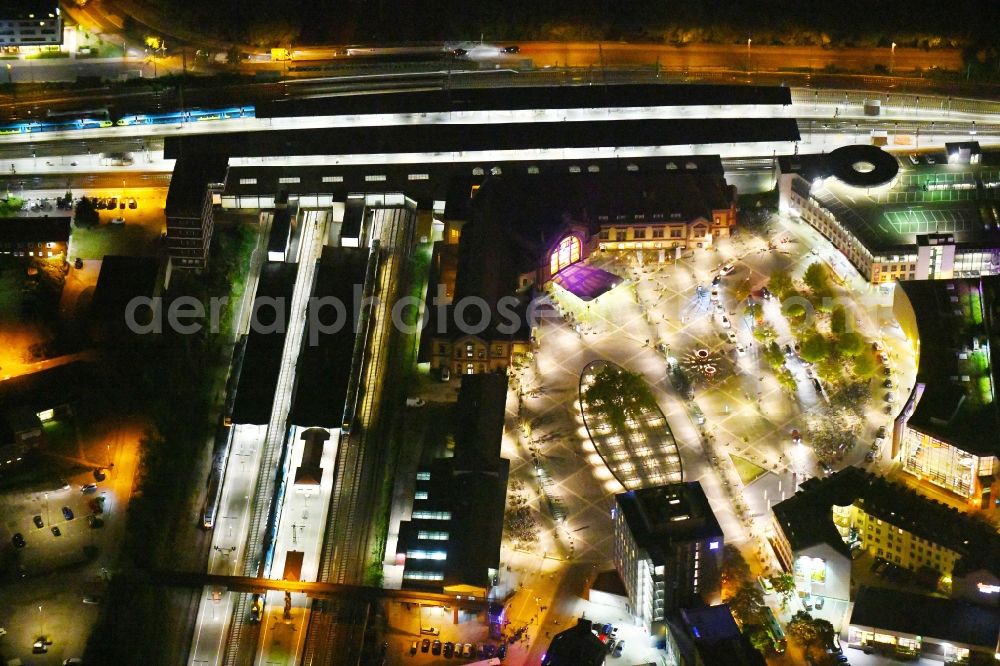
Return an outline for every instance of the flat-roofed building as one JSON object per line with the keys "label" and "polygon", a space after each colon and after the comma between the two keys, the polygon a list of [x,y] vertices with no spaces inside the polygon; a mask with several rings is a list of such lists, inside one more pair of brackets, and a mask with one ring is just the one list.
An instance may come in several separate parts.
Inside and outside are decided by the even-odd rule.
{"label": "flat-roofed building", "polygon": [[802,483],[797,494],[773,506],[774,546],[782,565],[794,575],[797,589],[817,597],[850,600],[851,549],[862,549],[874,556],[913,571],[943,592],[982,604],[995,604],[999,595],[991,593],[1000,572],[1000,535],[987,524],[924,496],[906,486],[869,473],[856,467],[848,467],[827,478],[812,478]]}
{"label": "flat-roofed building", "polygon": [[918,352],[917,374],[915,384],[897,419],[893,434],[892,457],[898,457],[904,471],[959,497],[973,509],[1000,510],[1000,441],[996,434],[1000,428],[1000,406],[997,401],[998,373],[991,354],[1000,344],[1000,322],[996,308],[1000,293],[1000,276],[988,276],[980,278],[904,281],[899,283],[894,295],[893,311],[904,333]]}
{"label": "flat-roofed building", "polygon": [[24,258],[65,259],[71,234],[70,216],[53,217],[34,217],[20,216],[0,220],[0,254]]}
{"label": "flat-roofed building", "polygon": [[396,553],[398,564],[403,564],[403,587],[485,598],[500,567],[500,549],[510,461],[500,457],[507,389],[507,377],[497,374],[463,376],[456,412],[454,456],[437,458],[417,471],[411,519],[401,521]]}
{"label": "flat-roofed building", "polygon": [[664,621],[670,611],[709,603],[719,597],[719,578],[724,542],[722,531],[699,482],[685,482],[639,489],[616,495],[613,518],[615,535],[614,554],[615,563],[627,590],[632,612],[648,626]]}
{"label": "flat-roofed building", "polygon": [[[900,161],[875,146],[847,146],[827,154],[791,155],[778,157],[780,210],[798,217],[816,229],[844,255],[834,260],[834,269],[842,276],[849,262],[869,282],[877,284],[909,279],[947,279],[1000,273],[1000,225],[993,204],[1000,189],[1000,152],[982,152],[976,142],[949,144],[947,153],[930,153]],[[839,157],[837,152],[850,150]]]}
{"label": "flat-roofed building", "polygon": [[0,47],[49,46],[57,46],[63,43],[63,24],[58,0],[0,0]]}
{"label": "flat-roofed building", "polygon": [[1000,611],[971,604],[964,601],[927,596],[886,588],[860,587],[849,620],[848,645],[899,659],[912,660],[919,657],[948,664],[993,665],[997,663],[995,655],[1000,654]]}
{"label": "flat-roofed building", "polygon": [[178,158],[175,164],[165,204],[168,255],[174,268],[200,270],[206,268],[211,239],[214,228],[214,217],[213,210],[216,197],[224,187],[228,162],[228,156],[215,154]]}

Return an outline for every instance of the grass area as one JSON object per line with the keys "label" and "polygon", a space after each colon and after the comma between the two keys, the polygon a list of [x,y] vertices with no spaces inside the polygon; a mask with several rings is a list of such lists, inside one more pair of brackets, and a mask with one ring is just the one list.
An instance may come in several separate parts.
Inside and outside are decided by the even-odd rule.
{"label": "grass area", "polygon": [[25,282],[26,275],[23,263],[9,258],[0,259],[0,320],[19,319],[22,297],[22,288]]}
{"label": "grass area", "polygon": [[730,457],[736,469],[740,479],[744,486],[748,485],[768,471],[760,466],[740,456],[730,454]]}
{"label": "grass area", "polygon": [[70,258],[101,259],[106,255],[142,256],[156,254],[158,235],[147,226],[138,224],[130,225],[119,225],[103,224],[91,229],[73,228],[70,249]]}
{"label": "grass area", "polygon": [[56,455],[77,456],[79,451],[76,427],[69,418],[43,422],[43,429],[45,436],[45,450]]}

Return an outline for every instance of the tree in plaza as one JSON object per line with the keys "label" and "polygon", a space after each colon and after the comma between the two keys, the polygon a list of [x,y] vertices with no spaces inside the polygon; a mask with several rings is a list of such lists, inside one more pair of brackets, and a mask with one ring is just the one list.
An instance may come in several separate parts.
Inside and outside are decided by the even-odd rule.
{"label": "tree in plaza", "polygon": [[849,381],[831,396],[831,403],[834,407],[851,410],[858,415],[863,415],[865,407],[871,398],[871,387],[869,381],[865,380]]}
{"label": "tree in plaza", "polygon": [[869,351],[864,351],[854,357],[852,370],[855,376],[862,378],[870,377],[875,372],[877,365],[874,355]]}
{"label": "tree in plaza", "polygon": [[93,200],[84,196],[76,205],[74,220],[75,225],[79,228],[88,228],[96,226],[99,222],[99,215],[94,204]]}
{"label": "tree in plaza", "polygon": [[807,648],[812,645],[816,644],[820,638],[819,632],[811,615],[805,611],[799,611],[793,615],[786,627],[786,635],[800,645]]}
{"label": "tree in plaza", "polygon": [[831,346],[828,340],[821,334],[817,332],[812,332],[801,344],[799,354],[803,360],[811,363],[815,363],[825,358],[830,354]]}
{"label": "tree in plaza", "polygon": [[831,294],[831,286],[830,282],[829,271],[825,264],[818,262],[814,262],[808,266],[803,276],[803,280],[815,296],[824,296]]}
{"label": "tree in plaza", "polygon": [[742,584],[730,598],[724,600],[728,605],[731,613],[742,627],[763,623],[765,605],[761,589],[753,582],[747,581]]}
{"label": "tree in plaza", "polygon": [[772,340],[769,345],[765,348],[764,355],[765,359],[771,368],[776,369],[782,366],[785,360],[784,354],[777,342]]}
{"label": "tree in plaza", "polygon": [[781,300],[794,291],[794,284],[790,273],[786,270],[781,269],[771,273],[768,284],[769,290]]}
{"label": "tree in plaza", "polygon": [[782,596],[782,607],[785,607],[795,591],[795,585],[794,576],[785,572],[783,572],[769,577],[769,581],[776,592]]}
{"label": "tree in plaza", "polygon": [[854,442],[858,431],[857,419],[852,416],[844,409],[835,409],[810,421],[807,433],[807,442],[811,444],[818,458],[829,460],[850,449]]}
{"label": "tree in plaza", "polygon": [[593,408],[599,411],[607,420],[613,430],[624,431],[628,417],[639,415],[644,410],[655,406],[655,400],[649,386],[641,375],[612,366],[607,366],[596,375],[592,383],[584,392],[584,399]]}
{"label": "tree in plaza", "polygon": [[796,392],[798,385],[794,377],[786,367],[780,367],[776,372],[775,376],[780,386],[790,392]]}
{"label": "tree in plaza", "polygon": [[821,647],[832,647],[833,645],[834,637],[836,633],[832,624],[827,620],[820,618],[816,618],[812,621],[818,635],[818,639]]}
{"label": "tree in plaza", "polygon": [[783,311],[787,318],[793,321],[796,325],[801,323],[804,319],[806,314],[806,307],[801,303],[792,303],[784,307]]}
{"label": "tree in plaza", "polygon": [[771,637],[763,627],[757,627],[749,634],[748,638],[752,646],[763,655],[767,655],[773,646],[773,643]]}
{"label": "tree in plaza", "polygon": [[857,356],[867,349],[867,344],[863,338],[859,334],[852,332],[847,332],[838,336],[835,343],[837,351],[844,356]]}
{"label": "tree in plaza", "polygon": [[751,580],[751,571],[749,566],[742,554],[737,547],[731,544],[725,544],[723,552],[722,565],[720,573],[720,582],[722,589],[722,595],[724,599],[735,593],[742,585]]}
{"label": "tree in plaza", "polygon": [[850,320],[846,309],[842,306],[835,306],[831,312],[831,333],[836,336],[840,336],[849,331],[847,327]]}

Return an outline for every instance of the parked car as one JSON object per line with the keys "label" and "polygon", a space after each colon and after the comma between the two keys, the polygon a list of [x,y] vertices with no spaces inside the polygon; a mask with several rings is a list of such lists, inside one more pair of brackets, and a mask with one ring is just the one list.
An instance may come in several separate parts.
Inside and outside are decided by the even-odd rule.
{"label": "parked car", "polygon": [[451,658],[454,654],[454,647],[455,649],[454,643],[449,641],[444,644],[443,649],[443,655],[447,658]]}
{"label": "parked car", "polygon": [[736,334],[732,330],[728,330],[727,333],[727,337],[728,341],[732,344],[737,344],[738,340]]}
{"label": "parked car", "polygon": [[22,548],[26,545],[26,541],[21,533],[15,533],[12,538],[12,542],[15,548]]}
{"label": "parked car", "polygon": [[871,450],[869,450],[866,454],[864,460],[867,462],[873,462],[875,457],[875,451]]}
{"label": "parked car", "polygon": [[39,515],[35,515],[32,520],[33,520],[34,525],[39,529],[44,527],[44,523],[41,516]]}
{"label": "parked car", "polygon": [[442,644],[440,640],[435,640],[433,643],[431,653],[434,655],[440,655],[442,651]]}
{"label": "parked car", "polygon": [[712,281],[712,285],[715,286],[719,285],[721,281],[721,276],[719,275],[715,275],[717,276],[714,276]]}
{"label": "parked car", "polygon": [[58,526],[52,526],[51,529],[52,534],[57,537],[61,536],[61,532]]}
{"label": "parked car", "polygon": [[741,344],[737,344],[736,349],[737,355],[741,357],[745,355],[746,351],[746,349]]}
{"label": "parked car", "polygon": [[126,223],[125,222],[124,218],[120,217],[114,217],[110,222],[110,224],[115,225],[123,225]]}
{"label": "parked car", "polygon": [[505,659],[508,647],[506,643],[504,643],[498,648],[497,652],[497,656],[501,661]]}
{"label": "parked car", "polygon": [[519,53],[519,45],[509,45],[501,49],[502,53],[509,54],[515,54]]}
{"label": "parked car", "polygon": [[92,483],[81,486],[81,492],[86,493],[91,493],[97,491],[97,485]]}
{"label": "parked car", "polygon": [[728,275],[733,271],[735,267],[735,263],[731,261],[721,266],[719,270],[720,275],[724,276]]}
{"label": "parked car", "polygon": [[462,652],[462,656],[466,658],[470,658],[475,656],[476,654],[471,643],[466,643],[463,647]]}
{"label": "parked car", "polygon": [[430,647],[430,639],[424,638],[421,643],[421,652],[426,653],[429,651]]}
{"label": "parked car", "polygon": [[103,497],[95,497],[88,502],[88,506],[93,514],[103,514]]}
{"label": "parked car", "polygon": [[133,210],[137,209],[137,200],[134,198],[129,198],[128,203],[128,208]]}
{"label": "parked car", "polygon": [[102,528],[104,524],[104,520],[93,515],[88,515],[87,520],[88,526],[93,529]]}
{"label": "parked car", "polygon": [[801,443],[801,437],[800,432],[796,429],[792,429],[790,434],[792,439],[793,444]]}
{"label": "parked car", "polygon": [[887,430],[885,426],[880,426],[877,432],[877,433],[876,437],[881,439],[885,438],[887,434]]}
{"label": "parked car", "polygon": [[719,300],[719,291],[717,288],[713,288],[711,292],[710,300],[714,302]]}
{"label": "parked car", "polygon": [[895,399],[894,395],[891,391],[885,394],[885,401],[890,404],[894,403]]}
{"label": "parked car", "polygon": [[425,405],[424,399],[419,397],[410,397],[406,399],[406,406],[411,407],[421,407]]}
{"label": "parked car", "polygon": [[617,644],[614,649],[612,656],[616,658],[621,657],[624,649],[625,641],[621,639]]}
{"label": "parked car", "polygon": [[107,207],[107,209],[110,210],[116,209],[118,205],[118,201],[116,197],[113,197],[108,200]]}
{"label": "parked car", "polygon": [[63,506],[61,510],[65,520],[69,521],[74,519],[74,515],[71,509],[67,506]]}
{"label": "parked car", "polygon": [[834,470],[832,466],[828,463],[820,460],[819,465],[824,474],[828,475],[832,474]]}
{"label": "parked car", "polygon": [[761,288],[761,295],[765,300],[769,300],[772,298],[772,294],[766,286]]}
{"label": "parked car", "polygon": [[728,317],[724,315],[721,318],[721,323],[723,328],[727,329],[731,328],[731,323]]}
{"label": "parked car", "polygon": [[410,651],[409,650],[411,656],[412,656],[416,654],[418,650],[418,643],[417,641],[413,641],[411,642]]}
{"label": "parked car", "polygon": [[442,366],[440,369],[440,380],[443,382],[448,382],[450,379],[450,369],[446,366]]}
{"label": "parked car", "polygon": [[894,388],[893,387],[893,383],[891,379],[887,377],[883,382],[883,386],[888,389]]}

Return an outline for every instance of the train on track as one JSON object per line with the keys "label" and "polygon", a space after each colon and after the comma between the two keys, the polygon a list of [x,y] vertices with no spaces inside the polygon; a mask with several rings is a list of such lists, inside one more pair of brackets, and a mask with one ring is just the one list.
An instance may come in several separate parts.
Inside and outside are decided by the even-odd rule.
{"label": "train on track", "polygon": [[114,121],[107,108],[68,112],[49,112],[44,120],[22,121],[0,125],[0,136],[74,130],[83,130],[122,126],[175,124],[255,117],[255,106],[239,106],[220,109],[194,109],[155,114],[136,114],[124,115]]}

